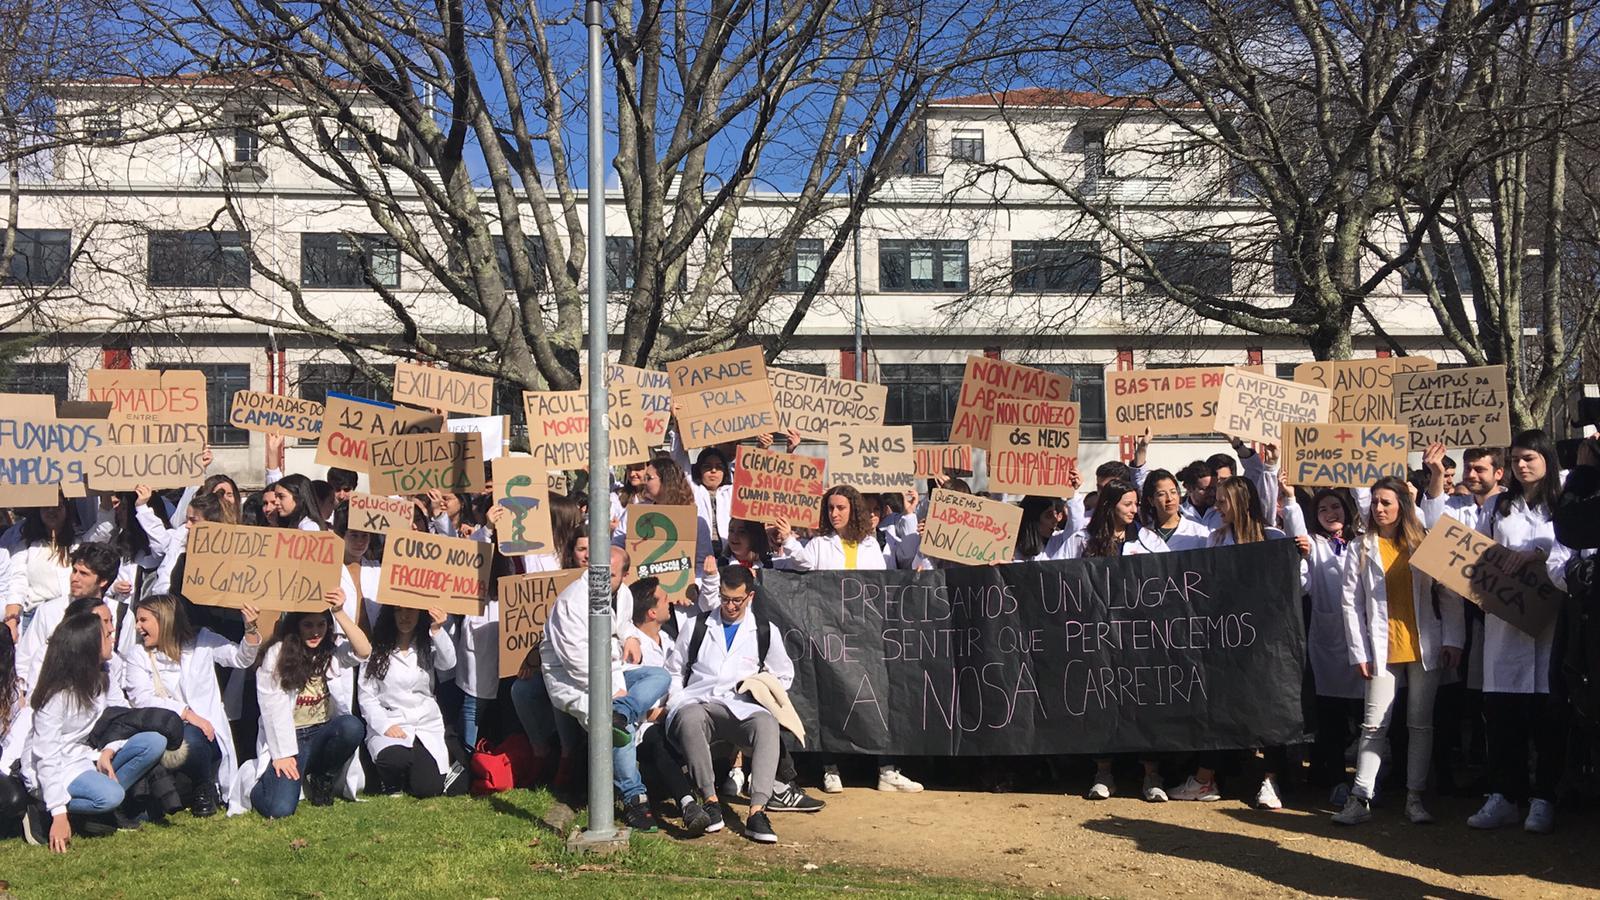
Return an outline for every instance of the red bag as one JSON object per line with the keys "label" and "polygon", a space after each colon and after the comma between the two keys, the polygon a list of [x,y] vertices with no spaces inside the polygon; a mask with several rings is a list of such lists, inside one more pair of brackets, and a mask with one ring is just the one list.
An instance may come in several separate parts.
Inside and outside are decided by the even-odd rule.
{"label": "red bag", "polygon": [[485,738],[479,740],[470,761],[471,779],[470,791],[473,796],[478,796],[511,790],[515,786],[514,771],[511,756],[490,746],[489,741]]}
{"label": "red bag", "polygon": [[534,789],[541,780],[541,765],[531,743],[523,732],[512,732],[496,747],[498,752],[508,757],[512,771],[515,788]]}

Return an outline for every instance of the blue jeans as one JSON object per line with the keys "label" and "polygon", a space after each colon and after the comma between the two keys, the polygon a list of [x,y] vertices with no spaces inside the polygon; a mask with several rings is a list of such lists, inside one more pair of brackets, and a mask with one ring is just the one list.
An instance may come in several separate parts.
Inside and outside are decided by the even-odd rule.
{"label": "blue jeans", "polygon": [[562,755],[580,755],[585,744],[582,729],[571,716],[555,710],[551,702],[541,673],[537,669],[530,678],[514,680],[511,689],[511,699],[520,723],[536,750],[542,752],[558,740]]}
{"label": "blue jeans", "polygon": [[469,752],[475,752],[479,736],[479,723],[492,721],[494,708],[497,698],[479,698],[463,693],[463,700],[461,708],[460,731],[464,743]]}
{"label": "blue jeans", "polygon": [[[651,708],[665,696],[670,686],[670,677],[664,669],[657,667],[640,667],[624,673],[627,695],[613,700],[613,711],[622,715],[632,724],[637,724]],[[626,746],[613,748],[613,783],[625,804],[646,793],[637,758],[637,735],[635,734]]]}
{"label": "blue jeans", "polygon": [[[296,764],[301,778],[311,775],[334,779],[357,750],[366,729],[358,718],[349,714],[337,716],[325,723],[297,729],[296,734],[299,751],[296,757]],[[251,801],[255,810],[267,818],[280,818],[294,814],[301,796],[301,781],[280,776],[268,759],[267,768],[252,790]]]}
{"label": "blue jeans", "polygon": [[68,812],[94,814],[110,812],[122,804],[127,789],[133,786],[158,763],[167,746],[166,738],[156,732],[141,732],[133,736],[113,755],[112,764],[116,777],[112,779],[96,769],[79,774],[69,785]]}
{"label": "blue jeans", "polygon": [[[195,785],[215,782],[221,759],[220,745],[214,740],[207,740],[201,730],[193,725],[185,723],[183,741],[187,754],[184,762],[179,770],[189,777]],[[223,727],[228,727],[226,722]]]}

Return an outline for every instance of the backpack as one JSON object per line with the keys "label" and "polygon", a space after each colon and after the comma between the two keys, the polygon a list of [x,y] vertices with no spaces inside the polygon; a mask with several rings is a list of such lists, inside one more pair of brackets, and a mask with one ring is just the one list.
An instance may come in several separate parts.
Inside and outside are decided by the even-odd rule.
{"label": "backpack", "polygon": [[[693,632],[683,668],[682,681],[686,686],[690,679],[708,628],[709,611],[704,611],[697,614]],[[771,636],[768,624],[758,611],[758,607],[752,603],[749,612],[757,629],[758,657],[758,672],[765,669],[765,663],[771,644]]]}
{"label": "backpack", "polygon": [[487,738],[480,738],[469,763],[471,773],[470,792],[475,796],[508,791],[514,788],[533,788],[538,780],[538,760],[526,735],[513,733],[497,744],[492,745]]}

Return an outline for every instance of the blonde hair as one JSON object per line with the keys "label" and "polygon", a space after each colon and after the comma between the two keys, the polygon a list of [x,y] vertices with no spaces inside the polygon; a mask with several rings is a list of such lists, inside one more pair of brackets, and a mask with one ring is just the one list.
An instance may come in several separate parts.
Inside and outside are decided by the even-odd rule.
{"label": "blonde hair", "polygon": [[1226,498],[1228,509],[1223,528],[1232,533],[1235,544],[1255,543],[1265,540],[1265,528],[1260,516],[1257,493],[1248,478],[1233,475],[1216,486],[1217,496]]}
{"label": "blonde hair", "polygon": [[[1396,495],[1398,508],[1396,527],[1398,541],[1404,548],[1408,555],[1416,552],[1425,538],[1426,532],[1418,518],[1411,493],[1406,482],[1392,476],[1380,479],[1372,485],[1371,493],[1375,495],[1378,490],[1386,490]],[[1379,537],[1379,528],[1375,518],[1376,503],[1368,510],[1367,533]]]}
{"label": "blonde hair", "polygon": [[195,632],[189,622],[181,604],[174,594],[156,594],[139,601],[136,608],[148,611],[155,619],[159,628],[159,632],[156,649],[173,662],[180,662],[183,647],[194,640]]}

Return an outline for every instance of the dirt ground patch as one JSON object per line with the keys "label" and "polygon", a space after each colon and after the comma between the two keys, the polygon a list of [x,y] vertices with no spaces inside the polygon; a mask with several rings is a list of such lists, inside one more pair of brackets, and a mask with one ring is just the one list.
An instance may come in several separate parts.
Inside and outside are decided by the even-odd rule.
{"label": "dirt ground patch", "polygon": [[[936,875],[986,880],[1027,893],[1065,893],[1128,898],[1186,896],[1275,897],[1289,896],[1398,897],[1539,897],[1593,895],[1600,891],[1599,817],[1593,814],[1563,816],[1554,835],[1536,836],[1514,829],[1478,833],[1464,822],[1479,804],[1460,798],[1437,798],[1429,805],[1439,822],[1430,826],[1408,825],[1396,803],[1375,810],[1375,821],[1354,830],[1329,823],[1329,812],[1307,795],[1286,798],[1289,806],[1278,812],[1255,811],[1240,802],[1148,804],[1130,796],[1095,802],[1061,794],[930,791],[915,795],[883,794],[871,789],[848,789],[819,814],[773,816],[781,842],[775,853],[795,865],[876,865]],[[731,833],[713,836],[746,854],[771,859],[775,849],[756,847]]]}

